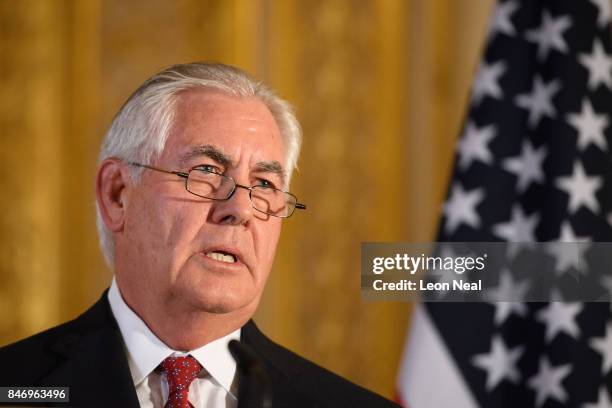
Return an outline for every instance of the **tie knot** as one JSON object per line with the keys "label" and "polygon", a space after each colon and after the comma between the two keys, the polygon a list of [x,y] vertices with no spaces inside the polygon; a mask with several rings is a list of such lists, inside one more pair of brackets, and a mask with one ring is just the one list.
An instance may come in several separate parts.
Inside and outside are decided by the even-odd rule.
{"label": "tie knot", "polygon": [[162,369],[166,373],[169,390],[170,395],[177,393],[187,396],[190,385],[202,369],[202,367],[195,358],[189,355],[185,357],[167,357],[161,364]]}

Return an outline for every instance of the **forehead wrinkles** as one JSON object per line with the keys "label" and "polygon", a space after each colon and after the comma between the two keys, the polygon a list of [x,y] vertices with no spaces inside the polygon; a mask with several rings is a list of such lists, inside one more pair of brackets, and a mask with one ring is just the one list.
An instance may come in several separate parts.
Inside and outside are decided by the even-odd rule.
{"label": "forehead wrinkles", "polygon": [[203,89],[191,89],[180,94],[177,98],[175,104],[175,118],[181,121],[189,122],[195,117],[199,116],[212,122],[219,122],[221,124],[229,119],[239,119],[245,121],[262,122],[269,122],[277,126],[276,122],[272,114],[264,102],[255,97],[247,97],[230,95],[221,91],[201,88]]}
{"label": "forehead wrinkles", "polygon": [[[208,90],[191,90],[177,99],[176,114],[171,133],[172,142],[168,144],[175,153],[183,155],[182,162],[192,159],[197,156],[204,155],[223,163],[228,160],[218,160],[221,156],[212,157],[214,152],[209,147],[213,147],[233,162],[241,161],[244,153],[249,154],[250,168],[260,162],[276,162],[284,165],[286,158],[284,142],[278,124],[266,105],[257,98],[247,97],[238,97]],[[262,170],[271,166],[257,166]]]}
{"label": "forehead wrinkles", "polygon": [[[175,131],[187,128],[205,126],[207,133],[227,131],[247,132],[259,132],[263,135],[280,136],[280,130],[273,115],[262,101],[253,97],[239,97],[213,91],[199,89],[201,90],[191,90],[180,96],[176,101],[175,116],[173,127]],[[202,129],[195,129],[201,132]]]}

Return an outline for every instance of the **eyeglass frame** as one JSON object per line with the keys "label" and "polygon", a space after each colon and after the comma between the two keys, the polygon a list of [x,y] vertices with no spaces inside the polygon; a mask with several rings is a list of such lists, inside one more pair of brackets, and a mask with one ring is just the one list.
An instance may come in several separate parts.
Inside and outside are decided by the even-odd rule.
{"label": "eyeglass frame", "polygon": [[[226,198],[214,198],[202,196],[191,191],[186,187],[189,179],[189,174],[201,165],[197,165],[190,168],[187,172],[168,170],[160,168],[155,166],[147,165],[136,162],[129,161],[127,164],[134,166],[162,172],[168,174],[173,174],[185,179],[185,190],[195,196],[215,201],[226,201],[232,198],[237,189],[240,188],[248,190],[252,208],[264,214],[279,218],[288,218],[292,216],[296,209],[305,210],[306,208],[306,204],[300,203],[295,195],[289,192],[272,187],[260,186],[249,186],[238,184],[234,178],[221,174],[204,170],[197,170],[206,173],[213,174],[225,179],[229,180],[233,183],[233,187]],[[295,199],[295,204],[293,209],[290,214],[283,216],[275,215],[261,210],[255,207],[252,198],[252,191],[254,187],[264,187],[268,189],[275,190],[291,196]]]}

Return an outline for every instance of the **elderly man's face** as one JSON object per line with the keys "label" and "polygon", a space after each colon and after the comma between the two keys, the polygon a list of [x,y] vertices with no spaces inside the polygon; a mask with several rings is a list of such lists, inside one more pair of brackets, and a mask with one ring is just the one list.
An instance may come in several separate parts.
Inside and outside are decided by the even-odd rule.
{"label": "elderly man's face", "polygon": [[[281,219],[263,214],[252,208],[248,190],[238,188],[228,201],[212,201],[194,196],[185,190],[185,180],[174,175],[143,169],[142,177],[130,195],[121,247],[117,254],[125,265],[118,278],[122,291],[128,291],[130,300],[143,306],[160,302],[166,306],[220,313],[245,311],[249,315],[254,312],[272,265],[281,229]],[[187,91],[179,98],[174,123],[162,155],[151,164],[164,169],[186,171],[199,165],[233,178],[239,184],[249,186],[269,182],[282,189],[282,176],[272,169],[285,166],[285,153],[279,129],[267,107],[259,100],[252,98],[239,98],[213,91],[200,89]],[[221,258],[217,254],[231,254]]]}

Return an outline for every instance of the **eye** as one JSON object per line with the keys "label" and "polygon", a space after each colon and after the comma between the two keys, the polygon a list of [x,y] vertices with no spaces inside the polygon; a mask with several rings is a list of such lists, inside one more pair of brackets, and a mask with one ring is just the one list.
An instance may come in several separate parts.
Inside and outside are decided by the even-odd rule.
{"label": "eye", "polygon": [[197,166],[192,169],[197,170],[204,172],[218,174],[222,174],[222,170],[218,167],[213,165],[207,164],[203,164]]}
{"label": "eye", "polygon": [[270,188],[277,188],[275,184],[269,180],[260,178],[258,178],[255,185],[258,186]]}

